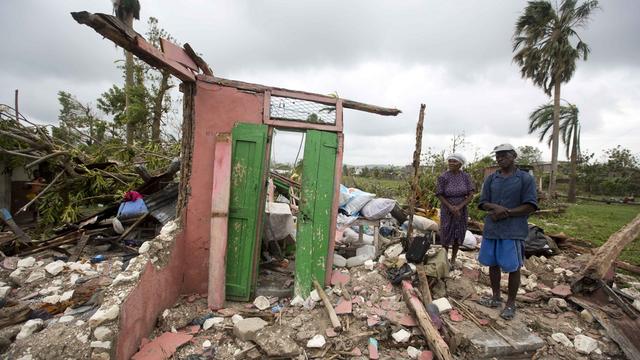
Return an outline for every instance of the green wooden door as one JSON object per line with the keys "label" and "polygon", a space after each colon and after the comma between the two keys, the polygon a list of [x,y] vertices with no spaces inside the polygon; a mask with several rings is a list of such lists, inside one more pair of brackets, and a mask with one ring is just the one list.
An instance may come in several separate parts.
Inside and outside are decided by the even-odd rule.
{"label": "green wooden door", "polygon": [[259,245],[258,236],[258,216],[264,201],[261,197],[264,173],[264,163],[267,134],[267,125],[238,123],[232,131],[232,152],[231,175],[226,263],[226,295],[227,299],[244,301],[249,300],[254,282],[257,250]]}
{"label": "green wooden door", "polygon": [[317,280],[320,284],[324,283],[330,232],[335,230],[330,229],[334,189],[334,180],[336,157],[338,144],[337,135],[333,133],[314,130],[308,130],[306,136],[303,163],[302,186],[296,243],[295,274],[295,294],[306,298],[312,288],[312,280]]}

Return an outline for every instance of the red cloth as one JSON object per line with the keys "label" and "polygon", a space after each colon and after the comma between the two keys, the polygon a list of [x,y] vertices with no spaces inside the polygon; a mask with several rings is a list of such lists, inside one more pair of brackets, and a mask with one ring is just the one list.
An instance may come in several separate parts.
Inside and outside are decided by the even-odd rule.
{"label": "red cloth", "polygon": [[124,197],[124,201],[135,201],[139,199],[142,199],[143,197],[141,194],[135,191],[129,191],[125,193]]}

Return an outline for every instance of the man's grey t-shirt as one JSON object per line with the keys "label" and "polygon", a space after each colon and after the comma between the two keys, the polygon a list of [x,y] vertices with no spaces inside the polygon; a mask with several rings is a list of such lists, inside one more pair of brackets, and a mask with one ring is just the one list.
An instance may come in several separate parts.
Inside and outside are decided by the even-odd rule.
{"label": "man's grey t-shirt", "polygon": [[[515,173],[507,177],[502,176],[501,171],[498,170],[486,178],[482,190],[479,205],[480,209],[484,203],[494,203],[510,209],[517,207],[524,204],[531,204],[538,210],[536,188],[534,178],[528,173],[517,168]],[[489,239],[503,239],[526,240],[528,233],[528,215],[524,216],[513,216],[494,222],[488,214],[485,218],[483,237]]]}

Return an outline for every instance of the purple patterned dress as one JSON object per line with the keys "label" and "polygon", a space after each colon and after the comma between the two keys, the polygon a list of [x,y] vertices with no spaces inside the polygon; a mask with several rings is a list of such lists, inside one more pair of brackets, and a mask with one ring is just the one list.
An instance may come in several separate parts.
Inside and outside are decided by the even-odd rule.
{"label": "purple patterned dress", "polygon": [[[471,177],[466,172],[460,171],[457,174],[450,171],[447,171],[438,177],[437,184],[436,195],[442,195],[452,205],[457,205],[463,202],[466,196],[476,190]],[[463,242],[467,226],[468,214],[467,205],[461,211],[461,216],[456,218],[443,203],[441,204],[440,223],[440,237],[442,245],[451,245],[456,241],[459,245]]]}

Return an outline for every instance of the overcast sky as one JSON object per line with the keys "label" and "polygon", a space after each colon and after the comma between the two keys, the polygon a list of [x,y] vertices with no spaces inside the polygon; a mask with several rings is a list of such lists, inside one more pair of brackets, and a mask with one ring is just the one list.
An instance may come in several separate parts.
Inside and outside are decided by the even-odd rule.
{"label": "overcast sky", "polygon": [[[411,162],[420,103],[427,104],[422,151],[440,151],[449,149],[453,135],[465,133],[466,145],[463,151],[470,159],[487,154],[497,143],[538,146],[548,161],[551,155],[546,145],[537,141],[537,136],[527,134],[528,114],[538,106],[550,100],[540,89],[520,77],[518,67],[512,63],[511,38],[515,22],[525,5],[526,1],[384,1],[372,0],[350,1],[283,1],[141,0],[141,20],[134,23],[135,30],[144,34],[148,17],[158,17],[159,24],[181,43],[188,42],[201,54],[218,76],[250,82],[327,94],[337,92],[340,97],[378,105],[399,108],[404,112],[396,117],[384,117],[345,109],[345,164],[407,164]],[[70,91],[83,102],[95,104],[95,100],[114,83],[122,85],[123,79],[116,62],[122,58],[122,52],[90,28],[77,24],[68,13],[72,11],[111,12],[111,1],[63,0],[54,1],[0,0],[0,33],[3,37],[0,61],[0,103],[14,105],[14,89],[20,89],[20,110],[30,118],[42,122],[56,122],[58,113],[57,91]],[[579,62],[573,80],[562,87],[562,97],[579,107],[582,126],[582,149],[597,153],[620,144],[639,155],[640,103],[640,43],[636,38],[640,30],[640,2],[636,0],[602,0],[588,27],[578,32],[593,50],[587,62]],[[296,137],[283,138],[280,150],[295,155],[298,149]]]}

